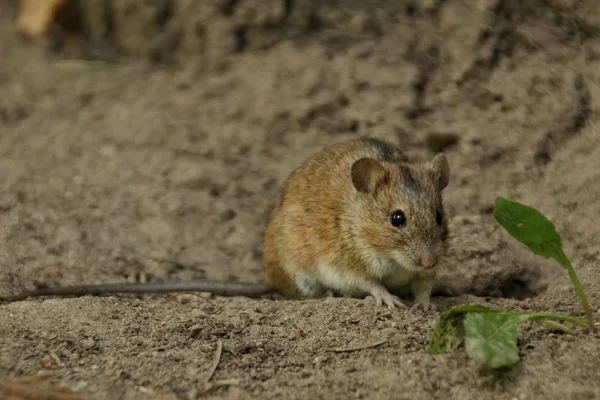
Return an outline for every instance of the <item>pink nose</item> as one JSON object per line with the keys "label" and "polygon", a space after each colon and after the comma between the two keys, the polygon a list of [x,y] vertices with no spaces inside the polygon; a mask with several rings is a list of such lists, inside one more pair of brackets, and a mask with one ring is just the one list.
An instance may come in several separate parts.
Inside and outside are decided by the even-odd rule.
{"label": "pink nose", "polygon": [[437,261],[436,257],[430,253],[422,253],[419,258],[418,261],[419,266],[426,269],[431,268],[435,266]]}

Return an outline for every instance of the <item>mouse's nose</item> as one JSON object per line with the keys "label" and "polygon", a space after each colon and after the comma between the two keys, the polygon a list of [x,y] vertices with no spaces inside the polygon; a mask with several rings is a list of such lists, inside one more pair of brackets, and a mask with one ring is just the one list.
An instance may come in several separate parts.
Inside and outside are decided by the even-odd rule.
{"label": "mouse's nose", "polygon": [[419,257],[418,260],[418,265],[423,268],[427,269],[432,268],[436,265],[437,261],[437,258],[432,254],[428,252],[422,252]]}

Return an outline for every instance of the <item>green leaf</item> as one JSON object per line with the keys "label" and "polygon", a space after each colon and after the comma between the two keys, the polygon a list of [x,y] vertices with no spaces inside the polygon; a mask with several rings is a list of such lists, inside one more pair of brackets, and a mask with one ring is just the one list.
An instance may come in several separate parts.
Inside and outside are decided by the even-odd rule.
{"label": "green leaf", "polygon": [[497,222],[512,236],[529,247],[535,254],[543,256],[547,258],[554,258],[562,265],[560,254],[557,253],[557,249],[562,249],[561,238],[557,232],[554,225],[542,213],[535,209],[528,206],[499,197],[495,200],[494,215]]}
{"label": "green leaf", "polygon": [[562,247],[560,236],[557,232],[554,225],[539,211],[526,205],[498,197],[495,202],[494,215],[497,222],[512,236],[529,247],[535,254],[556,260],[568,273],[586,316],[588,327],[590,331],[594,330],[593,316],[586,297],[577,275]]}
{"label": "green leaf", "polygon": [[503,312],[504,310],[477,304],[466,304],[455,307],[440,314],[437,320],[428,348],[429,354],[440,354],[449,352],[455,349],[461,344],[464,333],[463,324],[463,319],[465,314],[473,312]]}
{"label": "green leaf", "polygon": [[520,315],[514,313],[492,312],[485,312],[481,313],[470,313],[464,318],[465,338],[465,347],[468,354],[472,358],[486,363],[488,367],[495,369],[510,366],[516,364],[519,360],[519,351],[517,346],[518,328],[519,324],[528,319],[528,316]]}

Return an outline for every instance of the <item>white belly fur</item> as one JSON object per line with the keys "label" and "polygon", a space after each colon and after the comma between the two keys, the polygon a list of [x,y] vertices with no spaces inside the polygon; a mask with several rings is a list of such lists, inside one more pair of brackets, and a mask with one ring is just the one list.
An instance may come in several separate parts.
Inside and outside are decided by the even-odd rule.
{"label": "white belly fur", "polygon": [[[315,275],[305,273],[296,271],[293,275],[296,283],[303,296],[320,296],[329,289],[345,295],[354,296],[359,296],[368,294],[368,289],[364,287],[364,283],[350,274],[341,272],[339,268],[335,268],[328,264],[320,264],[317,269]],[[390,260],[387,265],[379,264],[386,272],[382,278],[381,282],[388,290],[392,291],[399,290],[403,291],[410,290],[410,285],[412,281],[416,276],[416,272],[408,270]]]}

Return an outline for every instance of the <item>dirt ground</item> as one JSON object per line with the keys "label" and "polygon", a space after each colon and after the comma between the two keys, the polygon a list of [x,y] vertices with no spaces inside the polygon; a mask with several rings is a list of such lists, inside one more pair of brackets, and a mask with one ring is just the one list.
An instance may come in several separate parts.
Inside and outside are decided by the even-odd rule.
{"label": "dirt ground", "polygon": [[[513,308],[583,314],[566,273],[553,262],[532,255],[494,223],[491,206],[498,195],[536,206],[554,222],[600,321],[600,141],[598,109],[600,105],[600,11],[593,0],[472,1],[464,0],[296,1],[286,0],[194,1],[93,0],[66,8],[46,38],[26,41],[15,32],[16,0],[0,3],[0,241],[0,295],[44,284],[211,279],[262,280],[262,240],[270,209],[287,175],[306,158],[330,143],[366,135],[398,142],[412,158],[427,159],[439,151],[447,153],[453,175],[444,196],[453,236],[453,248],[440,269],[442,275],[433,299],[439,310],[468,301]],[[434,357],[425,352],[438,312],[380,308],[370,299],[285,300],[151,295],[140,297],[45,298],[0,305],[0,378],[9,379],[49,372],[54,383],[97,399],[288,398],[452,399],[600,399],[600,339],[579,331],[573,338],[530,323],[520,329],[521,362],[511,371],[487,373],[461,351]],[[337,354],[330,349],[383,341],[379,347]],[[219,342],[223,351],[211,382],[223,381],[221,386],[206,390]]]}

